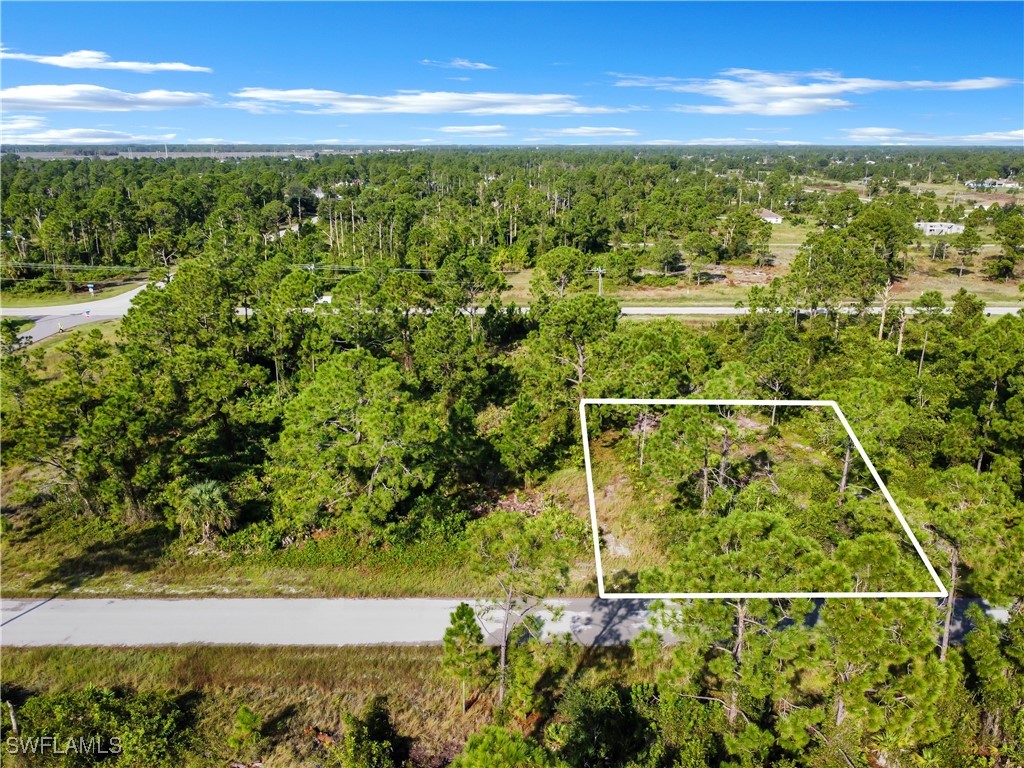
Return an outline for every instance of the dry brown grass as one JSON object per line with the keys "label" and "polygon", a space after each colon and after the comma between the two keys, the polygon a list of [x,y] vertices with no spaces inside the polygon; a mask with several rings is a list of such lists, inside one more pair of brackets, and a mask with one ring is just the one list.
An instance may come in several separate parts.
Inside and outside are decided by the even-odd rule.
{"label": "dry brown grass", "polygon": [[641,569],[669,565],[669,556],[658,528],[659,509],[663,501],[646,490],[634,487],[621,451],[621,445],[616,446],[617,434],[607,433],[591,441],[591,453],[597,516],[602,535],[602,562],[606,587],[614,590],[617,582],[632,579]]}
{"label": "dry brown grass", "polygon": [[[234,756],[226,746],[239,706],[247,705],[263,718],[264,745],[261,756],[267,768],[295,768],[320,764],[325,754],[316,734],[336,739],[341,736],[343,712],[358,712],[375,696],[386,696],[398,736],[408,740],[413,766],[443,765],[460,751],[469,735],[491,720],[496,698],[493,682],[471,696],[469,712],[462,713],[458,685],[441,670],[441,647],[407,646],[377,647],[276,647],[185,646],[138,649],[112,648],[5,648],[1,679],[7,696],[18,702],[28,694],[76,690],[88,685],[175,694],[192,712],[199,742],[188,757],[189,767],[224,766]],[[570,677],[589,683],[617,681],[625,684],[652,678],[653,669],[639,667],[630,649],[568,647],[559,652]],[[556,699],[568,678],[549,693]],[[511,722],[513,728],[525,727],[526,723]]]}
{"label": "dry brown grass", "polygon": [[337,739],[342,729],[342,713],[360,711],[369,700],[378,695],[386,696],[399,735],[414,738],[413,749],[424,755],[451,755],[460,750],[468,735],[490,720],[494,693],[487,689],[466,714],[462,713],[457,685],[442,673],[440,647],[354,647],[348,648],[191,646],[142,649],[86,648],[5,649],[2,679],[5,686],[15,686],[37,693],[79,689],[89,684],[145,691],[165,691],[191,698],[201,739],[214,756],[223,752],[222,766],[230,756],[226,748],[236,711],[244,703],[262,716],[268,745],[263,755],[265,765],[286,767],[308,765],[324,754],[315,737],[318,732]]}

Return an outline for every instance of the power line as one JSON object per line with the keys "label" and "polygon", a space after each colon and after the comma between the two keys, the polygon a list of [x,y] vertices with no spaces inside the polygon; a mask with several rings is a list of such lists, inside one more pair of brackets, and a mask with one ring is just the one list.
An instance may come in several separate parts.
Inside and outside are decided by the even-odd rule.
{"label": "power line", "polygon": [[17,281],[32,282],[46,281],[49,282],[63,283],[74,282],[81,283],[82,281],[71,280],[70,278],[59,278],[50,276],[28,277],[12,277],[0,276],[0,283]]}
{"label": "power line", "polygon": [[30,269],[45,269],[50,270],[54,269],[77,270],[93,271],[94,270],[112,270],[126,272],[147,272],[157,268],[152,267],[117,265],[95,265],[48,263],[15,262],[0,263],[0,268],[7,267]]}

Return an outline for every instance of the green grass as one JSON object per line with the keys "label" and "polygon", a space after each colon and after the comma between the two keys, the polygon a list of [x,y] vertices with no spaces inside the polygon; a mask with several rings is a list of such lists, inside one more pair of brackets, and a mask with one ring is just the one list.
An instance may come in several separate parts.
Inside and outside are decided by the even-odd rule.
{"label": "green grass", "polygon": [[454,547],[425,542],[391,550],[354,545],[343,533],[323,541],[307,540],[283,549],[249,553],[187,552],[175,544],[176,532],[158,524],[133,529],[95,519],[53,515],[40,521],[27,514],[15,515],[2,543],[5,597],[42,596],[223,596],[254,597],[277,596],[369,597],[489,595],[495,588],[469,571]]}
{"label": "green grass", "polygon": [[25,308],[55,306],[70,304],[86,303],[114,297],[127,292],[144,284],[139,282],[131,282],[100,289],[91,297],[87,291],[41,293],[28,295],[22,294],[13,294],[8,291],[0,291],[0,304],[5,307],[12,308]]}
{"label": "green grass", "polygon": [[99,329],[104,339],[110,342],[115,340],[120,324],[120,319],[100,320],[82,324],[69,329],[64,334],[54,335],[29,345],[27,349],[41,356],[40,362],[42,375],[49,380],[56,375],[59,364],[65,357],[64,348],[75,335],[90,333],[93,329]]}
{"label": "green grass", "polygon": [[386,695],[399,735],[413,738],[415,747],[429,756],[458,752],[468,735],[489,721],[495,692],[488,687],[468,713],[462,714],[457,685],[442,673],[440,647],[223,647],[196,646],[143,649],[89,648],[5,648],[2,681],[7,690],[47,693],[80,689],[88,685],[160,692],[181,696],[191,709],[201,748],[192,751],[188,766],[224,766],[233,757],[227,745],[235,713],[244,703],[263,717],[266,748],[262,754],[265,765],[286,768],[310,765],[323,759],[324,752],[315,734],[324,733],[337,740],[342,729],[342,713],[359,710],[375,695]]}
{"label": "green grass", "polygon": [[[3,565],[3,590],[6,597],[225,596],[248,597],[291,596],[314,597],[496,597],[497,584],[472,572],[457,539],[434,538],[402,545],[361,545],[352,534],[341,532],[318,539],[305,539],[281,548],[266,550],[248,543],[249,531],[244,529],[213,551],[190,551],[177,542],[177,531],[161,523],[132,528],[98,518],[74,515],[33,496],[33,490],[46,485],[45,473],[18,466],[5,468],[3,480],[6,527],[0,545]],[[573,509],[583,519],[589,519],[584,472],[575,469],[557,472],[534,490],[509,496],[509,502],[540,505],[549,496]],[[583,546],[566,593],[577,597],[595,594],[595,566],[588,546]]]}
{"label": "green grass", "polygon": [[774,251],[777,246],[796,245],[802,244],[809,233],[815,230],[813,217],[805,216],[806,223],[799,225],[793,224],[791,218],[784,218],[782,224],[772,224],[770,244]]}
{"label": "green grass", "polygon": [[630,440],[619,440],[620,435],[609,432],[592,441],[592,463],[595,498],[602,537],[602,562],[606,587],[613,591],[633,591],[636,584],[630,583],[631,575],[656,565],[664,567],[669,563],[668,554],[663,545],[664,537],[658,525],[658,507],[661,500],[635,486],[630,476],[629,463],[636,460]]}
{"label": "green grass", "polygon": [[35,325],[35,321],[28,318],[12,316],[13,317],[4,317],[3,320],[7,323],[11,325],[16,332],[21,333],[30,331]]}
{"label": "green grass", "polygon": [[[188,710],[197,742],[183,764],[192,768],[221,768],[236,757],[227,745],[238,708],[245,704],[263,718],[261,759],[266,767],[291,768],[322,764],[325,754],[320,735],[336,740],[342,735],[342,713],[360,711],[371,698],[385,695],[398,736],[410,740],[409,749],[416,765],[445,765],[461,750],[468,736],[493,720],[497,683],[492,679],[471,691],[469,711],[462,713],[458,684],[441,670],[441,647],[276,647],[188,646],[139,649],[111,648],[5,648],[1,676],[6,698],[19,707],[28,695],[80,690],[88,685],[171,694]],[[653,668],[639,665],[629,648],[584,648],[575,645],[549,650],[566,676],[548,682],[552,700],[572,681],[631,683],[652,678]],[[520,731],[544,725],[532,717],[526,723],[512,717],[509,726]]]}

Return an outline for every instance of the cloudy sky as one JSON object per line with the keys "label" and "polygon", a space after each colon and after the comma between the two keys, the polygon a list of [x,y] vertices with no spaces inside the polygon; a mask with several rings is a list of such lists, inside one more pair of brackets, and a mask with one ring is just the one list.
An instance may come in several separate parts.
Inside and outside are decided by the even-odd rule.
{"label": "cloudy sky", "polygon": [[193,143],[454,144],[822,144],[1024,145],[1024,3],[988,3],[532,3],[229,3],[139,4],[122,2],[50,4],[5,1],[2,34],[2,139],[5,144]]}

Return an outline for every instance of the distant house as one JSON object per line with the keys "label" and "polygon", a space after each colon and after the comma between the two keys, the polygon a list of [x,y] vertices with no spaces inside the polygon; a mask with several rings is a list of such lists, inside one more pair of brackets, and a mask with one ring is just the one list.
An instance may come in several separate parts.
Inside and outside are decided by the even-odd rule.
{"label": "distant house", "polygon": [[976,189],[1017,189],[1021,188],[1021,184],[1011,178],[999,179],[989,178],[983,181],[967,181],[964,183],[965,187]]}
{"label": "distant house", "polygon": [[947,222],[915,222],[914,227],[921,231],[925,235],[946,235],[963,233],[965,228],[964,225]]}
{"label": "distant house", "polygon": [[759,217],[768,222],[774,224],[781,224],[783,220],[782,216],[768,209],[764,209],[762,208],[756,212]]}

